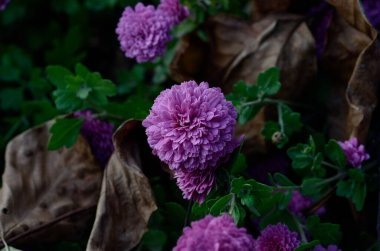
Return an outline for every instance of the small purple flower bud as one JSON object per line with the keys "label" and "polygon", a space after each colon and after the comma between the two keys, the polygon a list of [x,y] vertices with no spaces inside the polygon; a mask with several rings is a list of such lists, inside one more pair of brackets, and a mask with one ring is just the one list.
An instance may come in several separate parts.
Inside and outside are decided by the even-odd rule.
{"label": "small purple flower bud", "polygon": [[370,158],[369,154],[365,152],[365,148],[363,144],[359,144],[358,140],[355,137],[343,142],[338,142],[345,154],[348,163],[354,167],[359,168],[361,167],[362,162],[369,159]]}

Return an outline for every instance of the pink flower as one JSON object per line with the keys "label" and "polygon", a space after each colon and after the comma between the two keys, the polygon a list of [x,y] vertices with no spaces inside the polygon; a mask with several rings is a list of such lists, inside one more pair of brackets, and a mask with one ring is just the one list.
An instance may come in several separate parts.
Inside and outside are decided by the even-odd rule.
{"label": "pink flower", "polygon": [[199,85],[194,81],[188,81],[179,85],[175,85],[161,93],[156,99],[148,117],[143,122],[148,138],[148,143],[153,150],[153,154],[157,155],[161,161],[165,162],[174,173],[178,185],[186,199],[191,199],[202,203],[215,184],[215,170],[220,163],[227,160],[229,155],[239,145],[240,141],[234,137],[234,128],[236,121],[237,113],[231,102],[227,101],[219,88],[209,88],[208,84],[204,82]]}
{"label": "pink flower", "polygon": [[186,227],[183,232],[183,235],[178,239],[177,244],[172,251],[254,251],[254,239],[247,233],[245,228],[238,228],[235,224],[231,216],[225,214],[218,217],[216,217],[209,215],[202,219],[191,223],[191,227]]}
{"label": "pink flower", "polygon": [[280,223],[276,225],[269,225],[262,231],[260,236],[255,242],[255,249],[258,251],[292,251],[298,247],[301,243],[296,232],[291,232],[286,225]]}
{"label": "pink flower", "polygon": [[363,161],[367,160],[371,157],[365,152],[365,148],[364,145],[359,144],[358,140],[355,137],[343,142],[338,142],[345,154],[347,160],[349,164],[353,166],[353,167],[360,168]]}

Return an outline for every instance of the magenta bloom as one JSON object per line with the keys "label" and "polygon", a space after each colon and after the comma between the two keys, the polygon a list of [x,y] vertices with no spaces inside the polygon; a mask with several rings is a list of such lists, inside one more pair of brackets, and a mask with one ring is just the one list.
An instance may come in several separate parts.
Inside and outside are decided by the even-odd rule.
{"label": "magenta bloom", "polygon": [[341,251],[341,249],[340,249],[335,245],[330,245],[326,248],[325,249],[322,245],[318,245],[312,250],[315,251]]}
{"label": "magenta bloom", "polygon": [[215,172],[214,168],[209,168],[211,169],[199,170],[187,171],[179,170],[175,172],[175,177],[177,181],[177,184],[183,193],[183,198],[196,201],[201,204],[205,199],[207,195],[211,191],[214,186],[216,181]]}
{"label": "magenta bloom", "polygon": [[296,232],[291,232],[287,226],[280,223],[276,225],[269,225],[262,231],[260,236],[255,242],[255,249],[258,251],[292,251],[300,245],[300,241]]}
{"label": "magenta bloom", "polygon": [[5,9],[10,0],[0,0],[0,11],[6,10]]}
{"label": "magenta bloom", "polygon": [[187,17],[189,16],[189,12],[188,8],[181,5],[179,1],[180,0],[161,0],[159,7],[158,5],[158,10],[162,12],[162,15],[166,18],[168,23],[170,27],[173,27],[181,22]]}
{"label": "magenta bloom", "polygon": [[161,92],[156,99],[149,115],[143,122],[148,138],[148,143],[153,150],[153,154],[157,155],[162,161],[168,164],[171,170],[176,170],[180,169],[189,171],[209,169],[215,167],[219,164],[239,145],[239,141],[233,136],[237,113],[231,102],[227,101],[219,88],[209,88],[208,84],[203,82],[199,85],[194,81],[188,81]]}
{"label": "magenta bloom", "polygon": [[82,111],[74,113],[74,116],[84,118],[85,120],[81,129],[82,136],[86,139],[89,144],[94,155],[100,164],[103,168],[107,165],[108,161],[112,154],[114,150],[112,139],[113,132],[114,126],[106,122],[93,118],[91,111],[87,110]]}
{"label": "magenta bloom", "polygon": [[355,137],[343,142],[338,142],[345,154],[348,163],[354,167],[359,168],[361,167],[362,162],[369,159],[371,157],[365,152],[365,148],[364,145],[359,144],[358,140]]}
{"label": "magenta bloom", "polygon": [[153,60],[157,56],[162,55],[166,47],[166,42],[170,41],[169,31],[170,27],[165,17],[151,5],[145,7],[142,3],[138,3],[133,11],[132,7],[127,7],[124,11],[120,19],[116,30],[122,51],[124,51],[126,57],[131,58],[135,58],[139,63]]}
{"label": "magenta bloom", "polygon": [[211,216],[209,215],[202,219],[191,223],[191,227],[186,227],[183,232],[183,235],[178,239],[176,247],[174,247],[173,251],[254,251],[254,239],[247,233],[245,228],[238,228],[235,224],[231,216],[225,214],[218,217]]}
{"label": "magenta bloom", "polygon": [[[288,209],[293,213],[299,216],[303,216],[302,213],[305,209],[307,209],[313,205],[313,199],[309,197],[303,196],[298,190],[294,190],[292,194],[292,197],[288,205]],[[316,212],[317,215],[320,215],[326,212],[324,207],[320,207]]]}

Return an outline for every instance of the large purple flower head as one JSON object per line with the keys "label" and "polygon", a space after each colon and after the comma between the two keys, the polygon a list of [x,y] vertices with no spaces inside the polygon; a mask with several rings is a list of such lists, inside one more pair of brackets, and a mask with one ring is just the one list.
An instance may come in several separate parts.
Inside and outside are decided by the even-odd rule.
{"label": "large purple flower head", "polygon": [[177,181],[177,184],[183,193],[183,198],[196,201],[199,203],[203,203],[207,195],[211,191],[214,186],[216,181],[215,172],[214,168],[209,168],[211,169],[199,170],[187,171],[179,170],[175,172],[175,177]]}
{"label": "large purple flower head", "polygon": [[360,144],[359,144],[358,140],[355,137],[343,142],[338,142],[345,154],[347,160],[349,164],[353,166],[353,167],[360,168],[363,161],[367,160],[371,157],[366,153],[364,145]]}
{"label": "large purple flower head", "polygon": [[312,250],[315,251],[341,251],[341,249],[340,249],[335,245],[330,245],[326,248],[325,249],[322,245],[318,245]]}
{"label": "large purple flower head", "polygon": [[300,241],[296,232],[291,232],[287,226],[280,223],[276,225],[269,225],[262,231],[260,236],[255,242],[255,249],[258,251],[292,251],[300,245]]}
{"label": "large purple flower head", "polygon": [[10,0],[0,0],[0,11],[6,10],[5,9]]}
{"label": "large purple flower head", "polygon": [[138,3],[134,9],[127,7],[124,11],[119,21],[116,31],[121,47],[124,52],[126,57],[135,58],[139,63],[153,60],[156,57],[163,54],[166,46],[166,42],[170,40],[169,32],[170,26],[164,16],[151,5],[145,7],[142,3]]}
{"label": "large purple flower head", "polygon": [[82,136],[86,139],[90,146],[93,153],[103,168],[105,167],[114,150],[114,147],[112,142],[112,138],[114,126],[108,123],[94,118],[90,110],[86,110],[74,113],[75,117],[85,118],[81,131]]}
{"label": "large purple flower head", "polygon": [[233,136],[237,113],[231,102],[227,101],[219,88],[209,88],[208,84],[203,82],[199,85],[194,81],[188,81],[161,92],[156,99],[148,117],[143,121],[143,125],[146,129],[149,144],[155,154],[174,171],[180,169],[184,171],[204,170],[216,167],[219,164],[239,145],[239,141]]}
{"label": "large purple flower head", "polygon": [[162,15],[166,18],[168,22],[170,27],[172,27],[178,24],[185,19],[185,18],[189,16],[189,11],[187,7],[181,5],[179,0],[161,0],[159,7],[158,5],[158,10],[162,12]]}
{"label": "large purple flower head", "polygon": [[225,214],[218,217],[210,216],[210,215],[198,221],[192,222],[190,227],[186,227],[183,232],[183,235],[178,239],[176,247],[174,247],[173,251],[236,251],[254,251],[254,239],[247,233],[245,228],[238,228],[235,224],[231,216]]}

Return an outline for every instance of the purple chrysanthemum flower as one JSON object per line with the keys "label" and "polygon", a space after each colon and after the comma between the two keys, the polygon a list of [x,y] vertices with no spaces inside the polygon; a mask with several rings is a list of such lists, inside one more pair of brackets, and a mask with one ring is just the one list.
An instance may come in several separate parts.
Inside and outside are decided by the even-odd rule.
{"label": "purple chrysanthemum flower", "polygon": [[178,187],[180,188],[183,193],[183,198],[196,201],[201,204],[205,199],[207,195],[211,191],[214,186],[216,181],[215,172],[214,167],[209,169],[201,170],[186,171],[180,170],[176,171],[174,177],[176,178]]}
{"label": "purple chrysanthemum flower", "polygon": [[262,231],[260,236],[255,242],[255,249],[258,251],[292,251],[300,245],[300,241],[296,232],[291,232],[287,226],[280,223],[276,225],[269,225]]}
{"label": "purple chrysanthemum flower", "polygon": [[183,235],[178,239],[176,247],[174,247],[173,251],[225,251],[254,251],[254,239],[247,233],[245,228],[238,228],[235,224],[231,216],[225,214],[218,217],[211,216],[209,215],[202,219],[191,223],[191,227],[186,227],[183,232]]}
{"label": "purple chrysanthemum flower", "polygon": [[341,251],[341,249],[340,249],[335,245],[330,245],[326,248],[325,249],[322,245],[318,245],[312,250],[315,251]]}
{"label": "purple chrysanthemum flower", "polygon": [[134,9],[127,7],[124,11],[119,21],[116,31],[121,47],[124,52],[126,57],[135,58],[139,63],[153,60],[156,57],[163,54],[167,43],[170,39],[169,32],[170,26],[165,17],[151,5],[145,7],[142,3],[138,3]]}
{"label": "purple chrysanthemum flower", "polygon": [[288,205],[288,209],[292,212],[296,214],[300,214],[304,210],[311,206],[313,204],[313,200],[311,198],[303,196],[299,191],[295,190],[294,189],[292,196],[292,197]]}
{"label": "purple chrysanthemum flower", "polygon": [[209,88],[208,84],[203,82],[199,85],[194,81],[188,81],[161,92],[156,99],[149,115],[143,122],[148,138],[148,143],[153,150],[153,154],[157,155],[162,161],[169,165],[169,168],[174,171],[179,169],[189,171],[210,169],[215,167],[227,158],[230,153],[239,145],[239,140],[233,137],[234,129],[237,116],[237,112],[231,102],[227,101],[219,88]]}
{"label": "purple chrysanthemum flower", "polygon": [[380,1],[376,0],[362,0],[362,5],[365,13],[368,19],[371,23],[376,29],[380,29]]}
{"label": "purple chrysanthemum flower", "polygon": [[166,18],[168,23],[169,23],[170,27],[177,25],[181,22],[187,17],[189,16],[189,11],[187,7],[181,5],[179,0],[161,0],[159,7],[158,5],[158,10],[162,12],[162,15]]}
{"label": "purple chrysanthemum flower", "polygon": [[358,140],[355,137],[343,142],[338,142],[345,154],[348,163],[354,167],[359,168],[361,167],[362,162],[369,159],[371,157],[365,152],[365,148],[363,144],[359,144]]}
{"label": "purple chrysanthemum flower", "polygon": [[99,162],[102,167],[105,167],[114,150],[112,139],[113,132],[114,126],[108,123],[94,118],[90,110],[85,110],[83,111],[74,113],[74,116],[77,117],[83,118],[85,119],[81,129],[82,136],[86,139],[89,144],[94,155]]}
{"label": "purple chrysanthemum flower", "polygon": [[[292,197],[288,205],[288,209],[293,213],[299,216],[302,216],[302,212],[312,206],[314,202],[313,199],[302,195],[298,190],[294,190],[292,194]],[[315,213],[318,215],[321,215],[325,213],[325,209],[324,207],[320,207]]]}
{"label": "purple chrysanthemum flower", "polygon": [[0,11],[6,10],[5,9],[7,5],[10,1],[11,0],[0,0]]}

